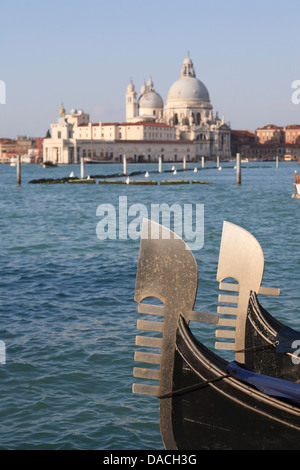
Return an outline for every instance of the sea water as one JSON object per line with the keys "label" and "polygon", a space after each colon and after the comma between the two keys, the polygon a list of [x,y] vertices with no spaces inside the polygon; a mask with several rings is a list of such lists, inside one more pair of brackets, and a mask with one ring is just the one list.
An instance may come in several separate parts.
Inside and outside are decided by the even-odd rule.
{"label": "sea water", "polygon": [[[294,328],[300,328],[299,285],[300,261],[299,251],[300,201],[292,198],[294,173],[299,167],[293,162],[280,163],[277,169],[274,162],[246,163],[242,165],[242,185],[237,185],[234,163],[223,163],[221,172],[212,164],[193,174],[194,165],[188,164],[186,172],[158,174],[156,164],[127,164],[127,171],[149,171],[151,179],[197,179],[212,183],[169,186],[100,185],[96,184],[28,184],[33,179],[66,177],[72,172],[80,177],[80,165],[45,168],[40,165],[22,165],[22,186],[16,185],[16,168],[5,165],[0,166],[1,209],[0,294],[0,339],[5,345],[5,363],[0,365],[0,449],[161,450],[163,446],[159,429],[158,402],[156,398],[132,394],[136,325],[138,316],[134,293],[139,246],[139,239],[98,239],[96,229],[99,218],[96,214],[98,205],[111,204],[117,207],[120,196],[127,196],[128,205],[141,203],[149,207],[153,203],[204,204],[204,243],[202,248],[193,252],[199,268],[199,288],[195,307],[215,314],[217,309],[218,287],[216,275],[223,220],[240,225],[254,235],[261,245],[265,256],[264,286],[281,288],[280,297],[265,296],[260,300],[273,316]],[[85,165],[85,175],[122,173],[122,166],[117,164]],[[195,334],[209,346],[214,348],[215,326],[198,326]],[[143,174],[132,178],[144,179]],[[163,170],[172,168],[165,164]]]}

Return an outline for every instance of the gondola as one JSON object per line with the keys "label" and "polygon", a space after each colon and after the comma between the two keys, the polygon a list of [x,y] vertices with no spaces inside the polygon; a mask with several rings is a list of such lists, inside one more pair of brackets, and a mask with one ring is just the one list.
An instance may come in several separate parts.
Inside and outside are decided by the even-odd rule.
{"label": "gondola", "polygon": [[[135,294],[139,312],[151,316],[150,320],[138,320],[137,328],[147,333],[136,337],[136,345],[143,349],[135,352],[135,361],[142,363],[142,367],[134,367],[134,377],[148,381],[133,385],[133,393],[153,395],[159,398],[161,436],[166,450],[233,449],[278,450],[299,449],[300,427],[300,385],[296,380],[290,380],[295,372],[291,372],[290,364],[286,361],[280,361],[274,373],[270,375],[270,362],[262,365],[262,353],[280,354],[275,350],[279,345],[284,348],[293,335],[289,334],[278,338],[283,326],[264,311],[258,302],[256,292],[267,293],[260,285],[264,266],[255,259],[253,270],[259,275],[252,277],[250,272],[251,282],[243,282],[242,275],[237,287],[229,283],[229,289],[237,289],[239,293],[237,303],[234,335],[223,333],[224,337],[234,339],[230,346],[225,343],[225,349],[235,349],[235,360],[227,362],[195,338],[188,324],[193,320],[217,325],[224,324],[220,315],[194,311],[194,306],[198,285],[198,270],[194,256],[180,237],[167,229],[150,221],[143,221]],[[226,237],[222,238],[217,278],[224,288],[224,275],[239,278],[239,267],[233,276],[229,274],[223,259]],[[258,317],[267,327],[272,326],[272,336],[265,338],[266,330],[258,323],[254,324]],[[236,241],[232,235],[239,232],[234,226],[227,226],[235,245]],[[159,299],[160,305],[145,303],[149,297]],[[246,315],[243,309],[244,299],[249,289]],[[252,339],[257,332],[261,335],[257,341]],[[152,230],[156,231],[156,237],[151,237]],[[232,252],[230,268],[234,265]],[[254,258],[249,245],[250,259]],[[243,259],[237,258],[242,265]],[[240,232],[242,240],[245,234]]]}
{"label": "gondola", "polygon": [[256,293],[251,292],[248,305],[245,335],[245,364],[249,369],[259,373],[300,383],[300,333],[297,331],[285,325],[270,315],[268,311],[263,308],[259,301]]}
{"label": "gondola", "polygon": [[234,361],[227,363],[199,342],[192,334],[185,320],[181,317],[178,324],[174,352],[173,382],[170,393],[159,395],[160,403],[162,436],[166,449],[175,450],[300,450],[300,385],[289,381],[255,373]]}

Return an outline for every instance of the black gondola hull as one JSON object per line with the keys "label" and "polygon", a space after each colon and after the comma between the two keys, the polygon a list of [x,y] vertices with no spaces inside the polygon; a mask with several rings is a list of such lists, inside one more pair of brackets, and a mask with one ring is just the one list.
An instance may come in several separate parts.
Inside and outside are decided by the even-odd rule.
{"label": "black gondola hull", "polygon": [[[300,411],[298,406],[273,397],[268,396],[260,392],[254,387],[248,385],[232,377],[228,376],[227,363],[195,339],[184,320],[180,319],[179,326],[177,332],[173,380],[172,415],[171,421],[173,428],[168,430],[174,437],[174,448],[181,450],[284,450],[299,450],[300,434]],[[192,387],[199,383],[199,388],[188,392],[187,387]],[[161,398],[161,408],[165,399]]]}
{"label": "black gondola hull", "polygon": [[246,367],[258,373],[296,382],[300,382],[300,363],[296,353],[296,349],[293,349],[293,340],[298,337],[298,346],[300,343],[300,333],[289,329],[288,330],[294,334],[289,339],[289,354],[285,351],[279,352],[283,350],[280,346],[280,336],[281,332],[286,331],[288,328],[272,316],[265,310],[259,302],[255,293],[251,293],[249,301],[246,323],[245,336],[245,363]]}

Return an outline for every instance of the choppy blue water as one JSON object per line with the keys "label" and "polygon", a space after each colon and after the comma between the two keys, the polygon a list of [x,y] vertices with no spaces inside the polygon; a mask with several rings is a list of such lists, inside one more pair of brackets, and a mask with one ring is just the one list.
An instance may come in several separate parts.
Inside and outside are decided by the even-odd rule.
{"label": "choppy blue water", "polygon": [[[198,262],[200,281],[196,308],[216,313],[218,292],[216,273],[223,220],[238,224],[252,233],[259,240],[265,255],[264,285],[282,288],[280,297],[264,297],[263,304],[274,316],[295,328],[300,328],[299,285],[300,259],[299,254],[300,200],[292,199],[295,163],[281,163],[277,169],[274,162],[243,164],[241,186],[237,185],[233,164],[224,164],[222,171],[207,168],[195,174],[188,170],[183,178],[210,181],[213,185],[151,186],[105,185],[30,185],[28,181],[37,178],[69,176],[71,170],[79,176],[79,165],[45,169],[38,165],[22,165],[22,186],[16,186],[16,168],[0,165],[1,210],[0,293],[0,340],[6,344],[6,363],[0,366],[0,449],[60,449],[159,450],[163,448],[158,423],[158,404],[156,399],[132,394],[137,308],[133,299],[139,244],[139,240],[99,240],[96,234],[97,218],[96,211],[99,204],[108,203],[118,205],[120,195],[127,195],[129,204],[142,203],[149,207],[151,203],[202,203],[205,209],[205,237],[203,249],[193,252]],[[119,165],[86,165],[86,174],[113,173],[123,170]],[[151,170],[157,170],[156,165],[128,165],[128,172],[148,168],[151,178],[170,179],[173,175],[151,175]],[[211,347],[214,343],[214,331],[212,327],[203,329],[203,337]],[[181,172],[175,177],[181,179]]]}

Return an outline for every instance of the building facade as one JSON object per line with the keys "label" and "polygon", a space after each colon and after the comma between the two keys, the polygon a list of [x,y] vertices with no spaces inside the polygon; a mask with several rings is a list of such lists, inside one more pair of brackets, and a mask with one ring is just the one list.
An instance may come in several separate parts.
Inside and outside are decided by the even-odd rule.
{"label": "building facade", "polygon": [[247,130],[246,131],[234,130],[231,131],[231,148],[232,156],[239,152],[242,157],[251,160],[274,160],[277,156],[282,160],[297,160],[300,155],[300,126],[295,124],[284,126],[277,126],[273,124],[270,124],[256,129],[255,134]]}
{"label": "building facade", "polygon": [[300,144],[300,125],[295,124],[284,126],[277,126],[273,124],[269,124],[267,125],[256,129],[256,141],[261,144],[270,143],[293,144]]}
{"label": "building facade", "polygon": [[51,137],[43,140],[43,160],[60,164],[79,163],[82,156],[88,161],[120,161],[125,153],[128,160],[134,162],[157,161],[160,155],[164,161],[179,161],[186,157],[187,161],[197,161],[203,156],[210,158],[214,157],[227,158],[231,155],[230,142],[231,133],[230,125],[213,113],[213,109],[207,89],[203,83],[197,79],[192,60],[187,56],[183,62],[180,78],[170,87],[165,106],[161,96],[156,91],[151,77],[142,85],[139,96],[131,79],[126,91],[126,121],[122,123],[115,122],[111,123],[104,122],[92,123],[88,114],[80,110],[73,109],[70,114],[66,114],[65,109],[61,108],[59,117],[56,123],[51,124]]}
{"label": "building facade", "polygon": [[36,163],[40,162],[42,158],[43,152],[42,141],[43,143],[43,138],[39,137],[35,137],[17,136],[17,139],[0,138],[0,163],[10,163],[15,160],[18,155],[20,155],[21,161],[25,162]]}

